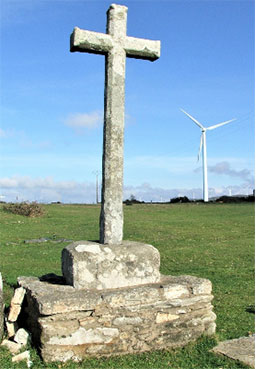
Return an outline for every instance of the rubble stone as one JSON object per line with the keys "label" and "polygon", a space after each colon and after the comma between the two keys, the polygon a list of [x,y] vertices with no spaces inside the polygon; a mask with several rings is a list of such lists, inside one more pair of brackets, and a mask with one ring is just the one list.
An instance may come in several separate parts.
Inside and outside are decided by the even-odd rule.
{"label": "rubble stone", "polygon": [[11,305],[21,305],[23,301],[25,294],[25,289],[22,287],[20,287],[15,289],[14,294],[11,300]]}
{"label": "rubble stone", "polygon": [[7,341],[6,339],[2,341],[1,346],[7,347],[8,350],[13,354],[15,354],[19,352],[22,346],[21,344],[8,340]]}
{"label": "rubble stone", "polygon": [[6,326],[8,337],[9,338],[14,336],[18,328],[18,326],[16,322],[9,322],[7,319],[5,323]]}
{"label": "rubble stone", "polygon": [[9,313],[8,317],[8,321],[11,322],[16,322],[17,319],[21,311],[21,305],[17,305],[11,304]]}
{"label": "rubble stone", "polygon": [[30,352],[28,351],[24,351],[24,352],[12,357],[12,362],[17,362],[25,360],[28,362],[30,359]]}
{"label": "rubble stone", "polygon": [[16,333],[14,337],[14,341],[24,346],[27,344],[29,338],[29,334],[24,328],[20,328]]}

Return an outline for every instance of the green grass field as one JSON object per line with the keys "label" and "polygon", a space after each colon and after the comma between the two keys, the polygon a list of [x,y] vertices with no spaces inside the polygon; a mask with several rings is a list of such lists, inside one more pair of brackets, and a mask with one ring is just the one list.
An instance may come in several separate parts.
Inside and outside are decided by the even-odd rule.
{"label": "green grass field", "polygon": [[[124,239],[139,241],[151,244],[160,250],[161,257],[161,273],[172,275],[187,274],[210,279],[213,285],[213,293],[215,297],[213,301],[214,310],[217,315],[217,333],[215,337],[202,339],[184,348],[97,360],[93,359],[84,361],[82,363],[44,364],[32,348],[33,368],[181,368],[186,369],[247,368],[247,366],[223,357],[218,357],[208,351],[217,343],[215,342],[247,335],[254,332],[254,314],[250,312],[254,304],[254,205],[250,203],[242,204],[199,204],[144,204],[124,207]],[[47,273],[55,273],[61,275],[61,251],[68,243],[49,243],[25,244],[24,240],[46,237],[54,239],[63,238],[75,240],[99,240],[99,205],[44,205],[46,214],[39,218],[29,218],[4,212],[0,209],[1,223],[0,270],[4,279],[4,289],[5,303],[9,303],[17,277],[21,275],[30,276],[40,276]],[[0,347],[0,369],[25,368],[26,364],[11,364],[11,355],[4,349]]]}

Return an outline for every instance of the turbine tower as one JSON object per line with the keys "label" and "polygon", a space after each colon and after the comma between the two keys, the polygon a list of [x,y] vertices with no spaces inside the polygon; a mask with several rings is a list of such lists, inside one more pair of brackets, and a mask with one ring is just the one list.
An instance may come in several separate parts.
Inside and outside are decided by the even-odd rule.
{"label": "turbine tower", "polygon": [[200,157],[200,156],[202,148],[203,148],[202,156],[203,166],[203,196],[204,202],[208,202],[208,189],[207,168],[207,157],[206,136],[206,131],[208,130],[212,130],[219,127],[229,123],[237,119],[235,118],[212,126],[206,127],[205,127],[193,117],[185,111],[182,109],[180,109],[183,113],[187,115],[194,123],[198,125],[201,130],[201,135],[199,151],[198,156],[198,162]]}

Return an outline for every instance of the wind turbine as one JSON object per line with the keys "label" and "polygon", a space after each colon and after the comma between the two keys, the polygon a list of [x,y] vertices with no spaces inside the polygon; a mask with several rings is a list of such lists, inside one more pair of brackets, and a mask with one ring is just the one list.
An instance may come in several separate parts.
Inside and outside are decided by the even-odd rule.
{"label": "wind turbine", "polygon": [[208,202],[208,188],[207,169],[207,157],[206,136],[206,131],[208,130],[212,130],[219,127],[229,123],[237,119],[235,118],[212,126],[206,127],[205,127],[193,117],[185,111],[182,109],[180,109],[183,113],[187,115],[201,130],[201,135],[199,151],[198,156],[198,162],[200,157],[200,156],[202,148],[203,148],[202,156],[203,164],[203,196],[204,202]]}

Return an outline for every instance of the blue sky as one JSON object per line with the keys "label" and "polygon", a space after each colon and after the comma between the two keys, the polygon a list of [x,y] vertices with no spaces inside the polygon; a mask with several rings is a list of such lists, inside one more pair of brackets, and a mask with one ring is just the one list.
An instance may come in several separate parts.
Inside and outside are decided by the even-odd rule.
{"label": "blue sky", "polygon": [[[183,108],[206,126],[234,118],[236,121],[207,133],[209,195],[251,193],[254,185],[254,1],[155,1],[124,1],[116,3],[128,6],[127,35],[137,37],[161,40],[161,58],[154,62],[127,58],[126,71],[124,197],[128,198],[132,193],[141,200],[150,201],[168,200],[176,195],[201,198],[202,184],[201,162],[197,163],[200,134],[200,129],[179,110]],[[69,38],[74,26],[99,32],[105,32],[106,22],[106,12],[112,1],[73,0],[25,1],[1,0],[1,126],[0,132],[1,154],[0,194],[5,201],[24,200],[76,202],[95,202],[95,171],[101,169],[104,77],[104,56],[69,52]]]}

